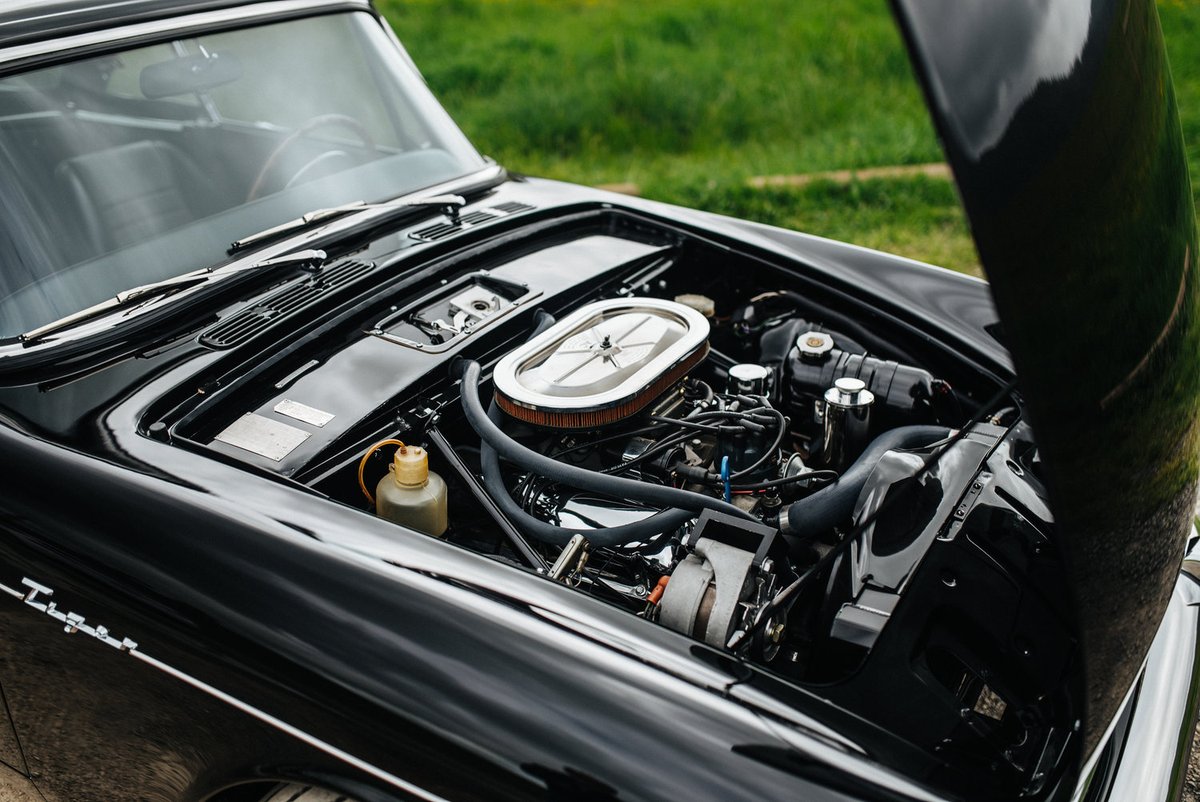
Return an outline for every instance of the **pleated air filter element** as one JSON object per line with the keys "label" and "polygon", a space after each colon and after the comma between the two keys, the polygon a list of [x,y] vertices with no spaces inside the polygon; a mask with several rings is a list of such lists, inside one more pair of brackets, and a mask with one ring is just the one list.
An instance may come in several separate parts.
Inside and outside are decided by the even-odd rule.
{"label": "pleated air filter element", "polygon": [[500,359],[493,375],[497,403],[510,416],[537,425],[558,428],[593,428],[623,420],[642,410],[699,364],[708,353],[709,322],[699,312],[678,303],[650,298],[625,298],[594,302],[583,307]]}

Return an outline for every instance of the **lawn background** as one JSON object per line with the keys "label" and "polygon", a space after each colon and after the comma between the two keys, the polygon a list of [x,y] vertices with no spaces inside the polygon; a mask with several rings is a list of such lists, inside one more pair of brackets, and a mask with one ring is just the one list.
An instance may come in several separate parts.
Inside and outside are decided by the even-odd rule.
{"label": "lawn background", "polygon": [[[923,176],[813,181],[802,187],[754,188],[750,178],[938,162],[942,156],[885,0],[761,0],[751,3],[704,0],[379,0],[379,5],[418,64],[434,92],[480,149],[514,171],[584,183],[633,185],[642,196],[748,218],[883,249],[975,274],[979,265],[953,187],[947,180]],[[1192,175],[1200,172],[1200,0],[1160,0],[1159,8],[1172,66]]]}

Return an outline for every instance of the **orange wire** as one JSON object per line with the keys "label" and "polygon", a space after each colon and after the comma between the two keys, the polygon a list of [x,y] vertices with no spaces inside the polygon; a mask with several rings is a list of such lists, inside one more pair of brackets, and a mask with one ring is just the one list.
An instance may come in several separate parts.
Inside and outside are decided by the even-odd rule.
{"label": "orange wire", "polygon": [[367,461],[374,453],[384,446],[389,445],[396,445],[402,448],[406,447],[405,443],[399,440],[393,439],[386,439],[378,442],[369,447],[367,451],[361,459],[359,463],[357,476],[359,485],[361,490],[372,506],[375,506],[375,499],[367,487],[364,481],[364,473]]}

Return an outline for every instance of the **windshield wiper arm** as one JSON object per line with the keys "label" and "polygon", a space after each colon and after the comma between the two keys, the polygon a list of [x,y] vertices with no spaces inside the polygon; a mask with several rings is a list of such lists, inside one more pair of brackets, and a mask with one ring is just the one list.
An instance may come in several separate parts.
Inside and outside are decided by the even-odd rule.
{"label": "windshield wiper arm", "polygon": [[156,296],[164,296],[206,282],[214,277],[285,265],[320,265],[327,257],[325,250],[309,249],[243,265],[220,268],[206,268],[124,290],[99,303],[19,335],[18,340],[27,345],[52,334],[105,315],[115,310],[142,302]]}
{"label": "windshield wiper arm", "polygon": [[154,296],[165,295],[208,280],[210,276],[206,273],[189,273],[159,282],[140,286],[123,291],[99,303],[46,324],[19,335],[18,339],[22,342],[28,344],[41,339],[48,335],[74,326],[92,319],[104,316],[114,310],[131,305]]}
{"label": "windshield wiper arm", "polygon": [[314,270],[318,269],[328,257],[326,251],[319,249],[305,249],[242,265],[229,265],[222,267],[205,269],[207,273],[222,275],[258,270],[264,268],[291,265],[308,268]]}
{"label": "windshield wiper arm", "polygon": [[457,224],[460,209],[467,203],[462,195],[445,194],[374,203],[356,201],[336,206],[323,208],[311,211],[301,216],[234,241],[228,250],[231,254],[255,244],[300,231],[315,224],[360,211],[372,209],[392,209],[438,207]]}

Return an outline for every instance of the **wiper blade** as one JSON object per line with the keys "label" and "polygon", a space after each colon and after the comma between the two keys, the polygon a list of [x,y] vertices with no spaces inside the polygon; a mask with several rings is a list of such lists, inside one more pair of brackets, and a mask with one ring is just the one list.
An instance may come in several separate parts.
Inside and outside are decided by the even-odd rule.
{"label": "wiper blade", "polygon": [[19,335],[18,340],[27,344],[37,341],[49,335],[108,314],[112,311],[138,303],[151,297],[169,294],[206,281],[210,278],[206,270],[202,273],[189,273],[166,280],[129,289],[99,303]]}
{"label": "wiper blade", "polygon": [[233,242],[228,251],[231,254],[253,245],[298,232],[316,224],[361,211],[373,209],[394,209],[439,207],[456,223],[459,209],[467,203],[462,195],[443,194],[376,203],[368,203],[364,201],[356,201],[336,206],[317,209],[293,219],[250,235]]}
{"label": "wiper blade", "polygon": [[160,297],[207,282],[214,277],[286,265],[303,266],[320,265],[327,257],[326,251],[317,249],[309,249],[248,264],[221,268],[206,268],[122,291],[99,303],[19,335],[18,340],[25,344],[31,344],[49,335],[106,315],[116,310],[141,303],[154,297]]}

